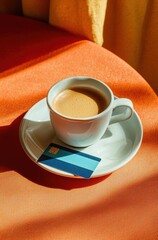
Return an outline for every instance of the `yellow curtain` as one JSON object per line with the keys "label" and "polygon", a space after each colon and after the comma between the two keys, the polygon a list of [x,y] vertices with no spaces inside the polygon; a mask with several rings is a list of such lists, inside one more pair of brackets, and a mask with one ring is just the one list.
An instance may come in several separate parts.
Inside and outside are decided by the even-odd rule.
{"label": "yellow curtain", "polygon": [[104,29],[104,41],[103,46],[122,58],[139,72],[148,82],[158,94],[158,34],[158,1],[156,0],[108,0],[108,4],[106,13]]}
{"label": "yellow curtain", "polygon": [[81,35],[99,45],[103,46],[122,58],[139,72],[149,83],[155,90],[158,94],[158,68],[157,64],[158,54],[158,0],[79,0],[0,0],[0,13],[23,14],[24,16],[46,21],[53,25],[64,29],[75,34]]}
{"label": "yellow curtain", "polygon": [[50,13],[49,20],[50,24],[63,28],[76,34],[82,35],[89,39],[90,40],[95,42],[100,45],[104,44],[103,43],[103,27],[105,18],[105,14],[106,10],[107,0],[98,0],[100,1],[92,0],[58,0],[51,0],[50,3]]}
{"label": "yellow curtain", "polygon": [[42,20],[48,21],[49,17],[49,10],[50,4],[50,0],[22,0],[22,5],[23,15],[25,15],[25,16],[37,19]]}

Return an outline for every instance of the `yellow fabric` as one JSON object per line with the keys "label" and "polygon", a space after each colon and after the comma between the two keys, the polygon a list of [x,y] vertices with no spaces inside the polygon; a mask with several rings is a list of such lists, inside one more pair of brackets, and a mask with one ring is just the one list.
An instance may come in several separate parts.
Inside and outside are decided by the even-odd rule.
{"label": "yellow fabric", "polygon": [[49,10],[50,0],[22,0],[22,3],[23,13],[25,16],[37,19],[48,21],[49,15]]}
{"label": "yellow fabric", "polygon": [[158,0],[141,0],[137,1],[133,0],[0,0],[0,13],[7,13],[20,14],[22,11],[24,16],[47,21],[52,25],[62,28],[75,34],[81,35],[90,40],[110,50],[123,59],[138,71],[147,81],[158,94],[158,68],[157,64],[158,54]]}
{"label": "yellow fabric", "polygon": [[104,44],[103,43],[103,28],[105,16],[107,1],[108,0],[98,0],[100,1],[92,0],[79,0],[81,1],[75,0],[50,0],[50,15],[49,20],[50,24],[57,26],[74,33],[77,34],[85,36],[86,38],[95,42],[100,45]]}
{"label": "yellow fabric", "polygon": [[122,58],[138,71],[148,82],[155,90],[158,94],[158,63],[157,65],[158,58],[158,0],[141,0],[137,1],[131,0],[108,0],[108,4],[106,14],[104,29],[104,42],[103,46]]}

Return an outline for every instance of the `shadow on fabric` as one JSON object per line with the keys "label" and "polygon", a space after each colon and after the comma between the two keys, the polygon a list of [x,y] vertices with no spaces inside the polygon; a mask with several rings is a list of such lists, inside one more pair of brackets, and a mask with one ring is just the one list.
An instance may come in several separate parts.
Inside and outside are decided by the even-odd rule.
{"label": "shadow on fabric", "polygon": [[3,127],[0,128],[0,135],[2,140],[1,147],[3,150],[1,153],[0,168],[0,172],[9,171],[13,170],[17,172],[26,178],[38,184],[48,187],[55,188],[59,188],[69,190],[75,188],[87,187],[88,186],[99,183],[99,182],[104,180],[111,175],[108,175],[103,177],[88,179],[90,180],[82,179],[75,179],[59,176],[47,171],[40,167],[31,160],[24,152],[21,145],[20,146],[19,133],[19,129],[20,123],[24,114],[23,114],[17,118],[11,125]]}

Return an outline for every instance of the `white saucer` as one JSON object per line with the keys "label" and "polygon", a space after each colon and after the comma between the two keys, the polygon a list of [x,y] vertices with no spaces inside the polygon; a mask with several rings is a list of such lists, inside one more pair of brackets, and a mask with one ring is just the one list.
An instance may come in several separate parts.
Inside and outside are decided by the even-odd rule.
{"label": "white saucer", "polygon": [[[91,177],[98,177],[103,176],[112,172],[118,169],[126,164],[135,156],[137,152],[140,147],[142,141],[143,131],[142,124],[136,112],[134,112],[133,116],[128,120],[118,123],[110,125],[107,130],[103,137],[97,142],[93,145],[86,148],[76,148],[77,150],[97,156],[101,158],[101,160],[99,164],[93,173]],[[67,146],[57,139],[50,122],[49,112],[47,106],[45,98],[38,102],[27,112],[22,120],[19,131],[21,145],[28,156],[32,160],[36,163],[41,167],[53,173],[67,177],[78,178],[78,177],[66,172],[45,165],[41,163],[37,162],[38,159],[46,148],[51,142],[56,143],[60,145]]]}

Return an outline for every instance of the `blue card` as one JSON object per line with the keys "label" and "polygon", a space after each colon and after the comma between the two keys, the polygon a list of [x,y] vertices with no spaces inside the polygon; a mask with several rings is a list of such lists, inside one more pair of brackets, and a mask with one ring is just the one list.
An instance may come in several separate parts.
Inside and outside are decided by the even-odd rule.
{"label": "blue card", "polygon": [[86,178],[90,178],[92,174],[101,160],[101,158],[79,151],[52,143],[46,148],[46,149],[40,157],[39,156],[38,162],[42,162],[41,163],[52,167],[69,173]]}

